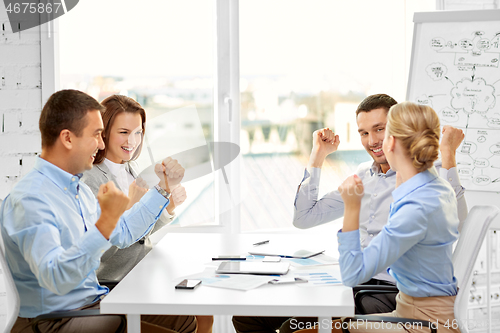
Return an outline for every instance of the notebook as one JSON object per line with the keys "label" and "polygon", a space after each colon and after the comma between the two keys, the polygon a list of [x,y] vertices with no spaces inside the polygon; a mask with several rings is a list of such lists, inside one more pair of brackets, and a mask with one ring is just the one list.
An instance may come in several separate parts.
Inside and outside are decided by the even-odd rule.
{"label": "notebook", "polygon": [[287,273],[289,269],[290,264],[288,263],[280,262],[276,263],[272,262],[249,262],[230,261],[226,262],[222,262],[216,270],[216,273],[229,274],[247,274],[270,275],[282,275]]}

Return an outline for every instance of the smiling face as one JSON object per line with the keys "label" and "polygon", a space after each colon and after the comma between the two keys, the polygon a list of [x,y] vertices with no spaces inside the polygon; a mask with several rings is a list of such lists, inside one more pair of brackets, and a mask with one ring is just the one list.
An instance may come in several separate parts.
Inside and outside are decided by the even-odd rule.
{"label": "smiling face", "polygon": [[104,149],[104,143],[101,134],[103,130],[103,123],[99,110],[88,111],[85,117],[86,126],[83,130],[81,135],[77,136],[73,134],[71,139],[72,145],[72,152],[70,170],[66,170],[73,174],[81,173],[86,170],[91,170],[95,156],[99,149]]}
{"label": "smiling face", "polygon": [[385,135],[383,143],[383,151],[385,156],[388,163],[388,164],[392,166],[393,171],[397,171],[396,166],[396,164],[394,160],[393,152],[392,148],[393,148],[395,138],[394,137],[389,135],[389,129],[390,123],[388,122],[387,121]]}
{"label": "smiling face", "polygon": [[387,110],[384,108],[379,108],[366,112],[360,112],[357,117],[358,131],[361,137],[361,141],[366,150],[378,165],[379,164],[383,173],[387,172],[390,168],[390,167],[382,148],[384,139],[387,120]]}
{"label": "smiling face", "polygon": [[142,141],[142,119],[140,113],[122,112],[116,115],[109,133],[108,144],[106,148],[106,158],[115,163],[123,163],[131,159]]}

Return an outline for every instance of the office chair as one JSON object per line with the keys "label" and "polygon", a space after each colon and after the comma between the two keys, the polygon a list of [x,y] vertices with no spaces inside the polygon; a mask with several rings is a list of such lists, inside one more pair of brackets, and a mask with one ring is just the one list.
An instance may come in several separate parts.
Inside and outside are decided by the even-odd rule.
{"label": "office chair", "polygon": [[456,247],[453,253],[454,274],[457,279],[459,291],[455,302],[454,313],[462,333],[468,333],[469,331],[466,324],[467,320],[467,312],[470,290],[472,282],[472,271],[484,239],[489,229],[490,224],[497,216],[500,212],[499,208],[494,206],[478,205],[471,209],[465,222]]}
{"label": "office chair", "polygon": [[5,327],[3,327],[3,332],[9,332],[13,326],[17,318],[20,308],[20,301],[15,284],[9,269],[8,269],[6,260],[3,254],[3,242],[0,236],[0,273],[2,273],[5,286],[6,293],[2,300],[5,305],[6,302],[6,318]]}
{"label": "office chair", "polygon": [[[6,292],[6,297],[5,297],[7,313],[6,314],[6,323],[4,327],[0,327],[0,331],[5,332],[10,332],[17,319],[20,308],[20,298],[11,273],[4,255],[4,246],[2,238],[0,234],[0,279],[3,274]],[[70,311],[65,311],[57,312],[41,315],[35,318],[32,323],[32,328],[35,333],[40,333],[38,326],[41,322],[49,320],[56,320],[64,318],[77,317],[85,317],[102,316],[105,314],[100,314],[100,310],[95,309],[90,310]],[[117,333],[125,332],[126,328],[126,321],[125,316],[120,316],[121,320],[121,324],[117,330]],[[1,205],[2,200],[0,200]]]}
{"label": "office chair", "polygon": [[[454,274],[457,280],[458,293],[455,301],[454,310],[454,314],[461,333],[468,333],[467,320],[468,297],[471,285],[472,271],[482,244],[490,225],[500,212],[500,208],[493,206],[476,205],[470,210],[467,218],[464,222],[458,241],[457,245],[453,253],[452,260],[454,268]],[[372,315],[368,316],[364,315],[355,316],[346,319],[346,321],[354,321],[361,319],[368,321],[380,321],[405,324],[406,323],[422,323],[423,327],[428,327],[432,333],[437,333],[436,329],[432,327],[430,322],[426,321],[405,318],[387,317]],[[296,331],[296,333],[308,333],[317,332],[317,330],[304,330]],[[374,293],[385,292],[380,290],[374,290]],[[342,329],[345,333],[349,332],[348,329]],[[384,286],[374,286],[377,287],[386,287]]]}

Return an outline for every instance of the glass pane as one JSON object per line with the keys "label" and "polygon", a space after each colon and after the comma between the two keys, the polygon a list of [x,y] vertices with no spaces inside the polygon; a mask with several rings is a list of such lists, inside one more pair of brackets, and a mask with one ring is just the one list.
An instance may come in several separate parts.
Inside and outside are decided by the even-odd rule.
{"label": "glass pane", "polygon": [[[61,87],[78,89],[88,93],[100,101],[112,94],[122,94],[133,98],[143,106],[147,113],[145,148],[137,161],[141,170],[168,156],[175,156],[187,170],[186,177],[191,179],[183,183],[187,192],[187,200],[175,210],[178,217],[174,223],[182,225],[215,224],[214,205],[213,175],[207,147],[204,154],[197,154],[196,148],[205,147],[213,140],[213,64],[214,32],[213,1],[199,0],[144,0],[139,2],[128,0],[87,0],[79,2],[78,6],[59,20],[60,34],[60,57]],[[199,169],[205,170],[209,170],[200,174]]]}
{"label": "glass pane", "polygon": [[353,1],[307,0],[240,0],[241,127],[242,179],[241,231],[292,228],[294,198],[312,148],[312,131],[328,126],[339,134],[341,142],[339,150],[328,157],[322,169],[320,196],[337,188],[345,177],[354,172],[358,164],[371,159],[361,145],[355,117],[356,107],[366,96],[377,93],[386,93],[403,102],[405,96],[407,65],[411,43],[408,32],[412,27],[412,10],[433,10],[436,1],[366,0]]}

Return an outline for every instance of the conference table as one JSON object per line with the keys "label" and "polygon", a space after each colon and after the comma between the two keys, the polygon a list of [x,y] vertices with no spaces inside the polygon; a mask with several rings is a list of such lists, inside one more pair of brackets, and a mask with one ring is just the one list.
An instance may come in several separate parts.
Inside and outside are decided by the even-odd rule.
{"label": "conference table", "polygon": [[[174,288],[184,277],[202,272],[212,264],[212,258],[220,255],[235,254],[244,254],[255,247],[251,244],[266,240],[276,244],[293,244],[302,249],[323,247],[328,255],[338,256],[336,235],[302,234],[257,234],[171,233],[163,237],[153,249],[101,302],[101,313],[116,314],[127,314],[128,332],[140,332],[140,314],[161,315],[230,315],[253,316],[317,316],[320,323],[326,323],[333,317],[354,316],[354,303],[351,288],[341,285],[323,285],[306,287],[295,284],[272,285],[268,284],[246,291],[219,288],[202,285],[193,290],[180,290]],[[320,325],[319,332],[331,332],[327,325]],[[338,265],[328,265],[330,269],[338,269]]]}

